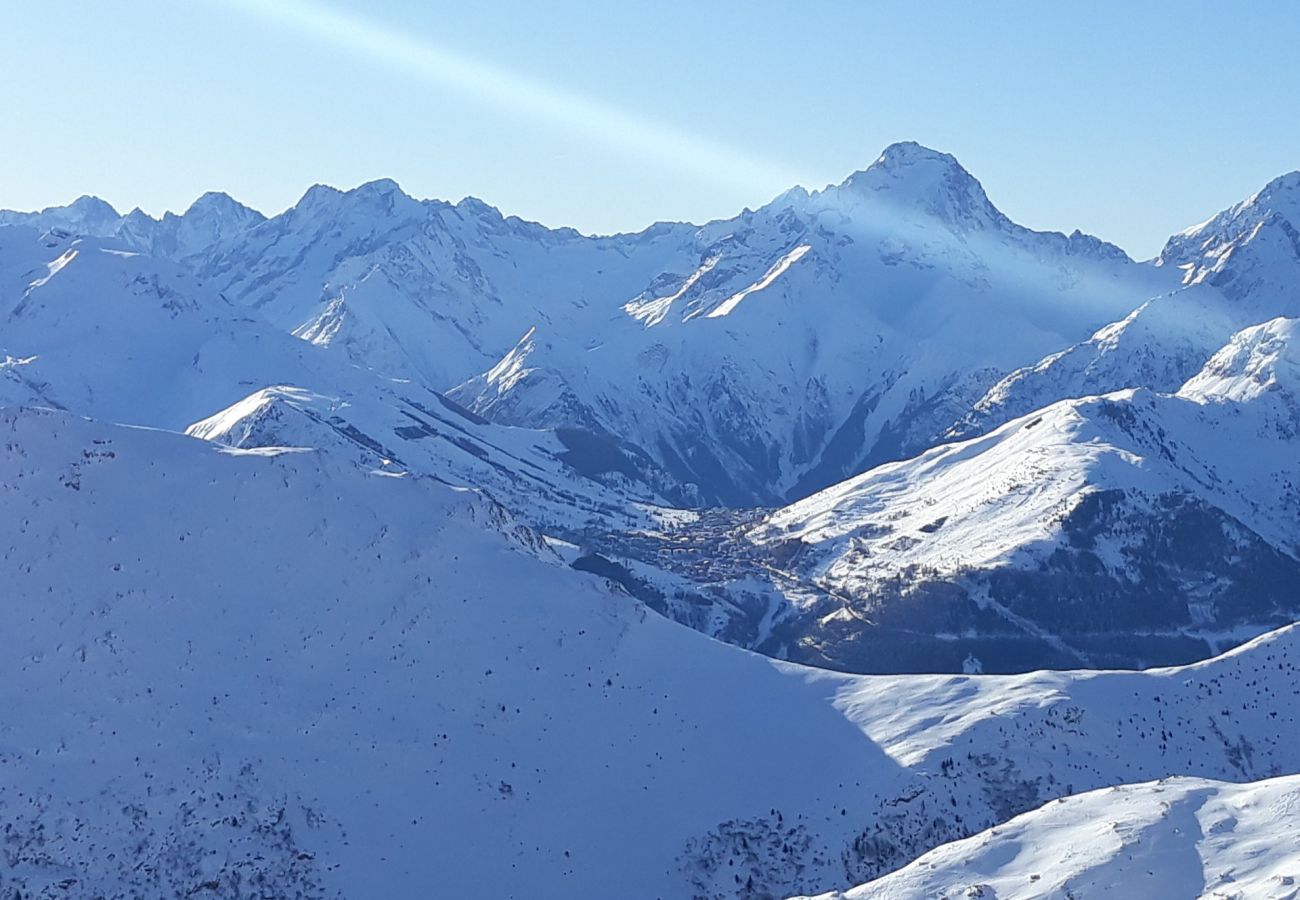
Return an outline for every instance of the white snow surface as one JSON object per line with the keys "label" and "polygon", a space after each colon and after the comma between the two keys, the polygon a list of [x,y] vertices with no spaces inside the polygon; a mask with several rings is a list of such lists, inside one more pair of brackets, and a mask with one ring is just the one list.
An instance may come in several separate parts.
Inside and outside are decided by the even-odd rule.
{"label": "white snow surface", "polygon": [[[1110,490],[1147,498],[1181,494],[1196,497],[1230,515],[1284,552],[1293,552],[1300,507],[1300,469],[1295,450],[1298,417],[1295,319],[1279,319],[1241,332],[1175,395],[1133,390],[1057,403],[1006,423],[988,435],[931,449],[910,460],[884,465],[775,512],[750,533],[759,545],[798,539],[810,547],[812,578],[832,589],[868,597],[872,586],[912,566],[940,575],[1042,561],[1067,540],[1060,523],[1093,493]],[[1119,570],[1124,564],[1116,543],[1106,561]]]}
{"label": "white snow surface", "polygon": [[1057,401],[1138,387],[1171,392],[1200,369],[1233,333],[1279,316],[1300,318],[1300,172],[1274,179],[1254,196],[1171,238],[1156,265],[1181,272],[1184,288],[1154,298],[1128,315],[1100,329],[1089,339],[1047,356],[1034,365],[1018,369],[997,382],[949,434],[959,437],[985,432],[1010,419]]}
{"label": "white snow surface", "polygon": [[485,489],[536,524],[572,524],[603,515],[619,521],[638,521],[638,499],[654,495],[645,485],[632,494],[582,478],[560,461],[566,449],[554,434],[489,424],[419,384],[391,379],[274,328],[255,313],[234,304],[176,263],[124,250],[116,239],[80,238],[21,227],[0,227],[0,394],[0,404],[49,406],[112,422],[184,430],[238,447],[274,446],[331,447],[364,465],[431,474],[455,484]]}
{"label": "white snow surface", "polygon": [[[5,517],[0,522],[10,625],[3,667],[5,807],[17,810],[19,884],[32,891],[74,877],[85,891],[164,884],[180,890],[274,867],[277,890],[316,883],[322,895],[364,896],[378,882],[398,894],[552,897],[598,895],[610,885],[632,883],[652,896],[741,896],[737,871],[781,894],[878,875],[935,845],[1063,792],[1181,772],[1221,778],[1259,776],[1300,767],[1287,734],[1297,717],[1293,628],[1204,665],[1149,673],[1044,673],[1027,676],[852,677],[798,668],[728,647],[659,617],[595,579],[566,568],[547,543],[483,496],[414,474],[391,478],[325,451],[238,450],[166,432],[97,424],[52,409],[0,412]],[[957,816],[935,833],[926,804]],[[735,868],[741,835],[755,847]],[[1134,751],[1115,757],[1115,741],[1134,742]],[[860,835],[887,842],[863,852]]]}
{"label": "white snow surface", "polygon": [[1119,900],[1226,898],[1293,900],[1300,891],[1300,776],[1286,776],[1243,785],[1196,778],[1178,778],[1107,788],[1059,800],[975,836],[937,848],[897,872],[852,890],[821,895],[815,900],[886,900],[996,898],[1003,900],[1033,900],[1037,898],[1113,898]]}
{"label": "white snow surface", "polygon": [[[730,648],[653,615],[592,577],[567,569],[546,543],[483,496],[416,475],[386,478],[326,452],[242,451],[171,433],[88,422],[55,410],[0,413],[6,515],[0,525],[8,583],[9,652],[3,657],[5,803],[55,837],[24,849],[23,884],[33,889],[73,876],[94,887],[137,883],[131,867],[141,861],[181,884],[201,862],[222,875],[253,864],[228,842],[243,833],[214,809],[289,810],[294,848],[318,862],[295,875],[352,897],[381,882],[394,892],[543,897],[597,895],[610,884],[633,883],[653,896],[733,891],[729,820],[763,846],[743,870],[790,894],[870,870],[868,862],[844,863],[855,836],[888,820],[900,863],[929,847],[921,819],[879,817],[890,802],[921,787],[977,828],[993,823],[1021,792],[1033,797],[1179,772],[1234,778],[1292,770],[1300,761],[1285,734],[1298,713],[1294,669],[1294,628],[1202,665],[1161,672],[857,678],[802,669]],[[976,764],[960,778],[942,778],[940,759],[976,751],[1006,762]],[[798,833],[797,850],[783,853],[774,811]],[[167,870],[167,846],[189,862]],[[1115,740],[1135,742],[1133,752],[1115,757]]]}

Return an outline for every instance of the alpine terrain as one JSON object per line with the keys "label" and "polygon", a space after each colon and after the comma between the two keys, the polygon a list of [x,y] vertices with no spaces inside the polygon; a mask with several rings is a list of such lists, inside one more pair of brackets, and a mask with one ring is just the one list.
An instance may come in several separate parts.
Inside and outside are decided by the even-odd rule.
{"label": "alpine terrain", "polygon": [[1300,897],[1300,172],[1172,237],[1157,258],[1141,262],[1092,235],[1034,231],[1010,221],[952,155],[901,142],[838,184],[789,192],[730,219],[597,236],[520,220],[479,201],[416,200],[387,179],[344,190],[319,184],[269,218],[216,191],[161,219],[87,197],[36,212],[0,212],[0,552],[7,652],[0,656],[0,896],[7,898],[542,898]]}

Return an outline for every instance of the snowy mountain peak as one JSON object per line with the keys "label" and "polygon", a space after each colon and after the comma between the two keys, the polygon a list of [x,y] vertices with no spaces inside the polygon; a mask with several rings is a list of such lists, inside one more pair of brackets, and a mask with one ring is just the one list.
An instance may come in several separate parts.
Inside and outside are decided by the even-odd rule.
{"label": "snowy mountain peak", "polygon": [[1006,224],[1007,220],[990,202],[981,185],[952,155],[928,148],[914,142],[902,142],[889,145],[871,166],[852,175],[837,188],[829,189],[826,194],[847,194],[854,197],[873,198],[888,205],[892,212],[916,211],[934,217],[950,225],[981,228]]}
{"label": "snowy mountain peak", "polygon": [[1293,286],[1300,275],[1300,170],[1274,179],[1254,195],[1201,223],[1173,236],[1160,254],[1157,264],[1182,268],[1184,284],[1212,284],[1235,301],[1251,303],[1253,309],[1265,314],[1300,315]]}
{"label": "snowy mountain peak", "polygon": [[406,196],[396,181],[389,178],[378,178],[360,185],[350,193],[363,197],[386,197],[396,194]]}
{"label": "snowy mountain peak", "polygon": [[298,201],[291,209],[328,202],[342,195],[343,191],[330,185],[322,183],[316,183],[309,187]]}
{"label": "snowy mountain peak", "polygon": [[371,181],[345,191],[327,185],[317,184],[308,190],[298,204],[289,211],[289,215],[295,218],[305,214],[312,217],[323,216],[330,219],[339,218],[350,221],[358,221],[376,217],[412,217],[421,215],[422,203],[406,194],[394,180],[385,178]]}
{"label": "snowy mountain peak", "polygon": [[478,216],[489,216],[495,218],[502,218],[502,214],[497,208],[475,196],[466,196],[453,206],[459,211]]}
{"label": "snowy mountain peak", "polygon": [[1238,332],[1225,347],[1213,356],[1201,371],[1180,390],[1181,395],[1204,400],[1220,399],[1244,402],[1274,392],[1300,396],[1300,319],[1280,317]]}
{"label": "snowy mountain peak", "polygon": [[1131,259],[1123,249],[1116,245],[1076,229],[1067,236],[1068,245],[1076,255],[1089,255],[1099,258],[1121,261],[1130,261]]}
{"label": "snowy mountain peak", "polygon": [[119,218],[119,214],[112,205],[100,198],[92,195],[82,195],[75,200],[65,208],[68,212],[88,221],[107,221]]}
{"label": "snowy mountain peak", "polygon": [[893,143],[886,147],[878,158],[873,164],[871,168],[901,168],[914,166],[920,163],[958,170],[968,175],[953,155],[924,146],[914,141],[902,141]]}
{"label": "snowy mountain peak", "polygon": [[1300,169],[1280,176],[1271,181],[1259,192],[1247,201],[1246,204],[1263,205],[1269,208],[1294,214],[1300,211]]}
{"label": "snowy mountain peak", "polygon": [[264,221],[266,217],[261,213],[239,202],[228,194],[218,191],[210,191],[203,194],[193,202],[183,215],[188,217],[195,214],[214,215],[245,220]]}
{"label": "snowy mountain peak", "polygon": [[31,225],[40,229],[63,228],[78,234],[105,236],[112,234],[121,218],[119,214],[109,203],[95,196],[83,195],[65,206],[51,206],[36,212],[22,212],[0,211],[0,225],[19,224]]}

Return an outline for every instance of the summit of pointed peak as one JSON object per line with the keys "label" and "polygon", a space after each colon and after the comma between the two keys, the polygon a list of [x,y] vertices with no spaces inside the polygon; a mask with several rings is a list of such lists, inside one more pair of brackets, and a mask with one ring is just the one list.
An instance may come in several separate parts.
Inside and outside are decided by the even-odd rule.
{"label": "summit of pointed peak", "polygon": [[222,207],[227,206],[234,206],[241,207],[244,205],[239,203],[227,193],[219,191],[207,191],[194,200],[188,210],[199,208],[218,206]]}
{"label": "summit of pointed peak", "polygon": [[307,189],[295,206],[300,207],[314,205],[335,200],[345,194],[338,188],[322,183],[316,183]]}
{"label": "summit of pointed peak", "polygon": [[381,195],[401,194],[405,195],[400,186],[396,181],[390,178],[380,178],[363,183],[348,193],[360,195]]}
{"label": "summit of pointed peak", "polygon": [[117,219],[120,215],[113,206],[106,201],[96,196],[90,195],[82,195],[75,200],[66,207],[67,211],[75,212],[83,216],[107,219]]}
{"label": "summit of pointed peak", "polygon": [[208,191],[203,194],[192,203],[183,215],[189,215],[196,213],[216,212],[220,214],[235,215],[242,218],[255,218],[261,220],[266,219],[263,214],[240,202],[224,192],[216,191]]}
{"label": "summit of pointed peak", "polygon": [[956,169],[965,173],[964,169],[953,155],[927,147],[915,141],[894,142],[887,146],[871,167],[892,168],[909,166],[928,163]]}
{"label": "summit of pointed peak", "polygon": [[851,176],[850,182],[864,177],[876,184],[904,182],[909,183],[946,183],[952,187],[966,189],[973,186],[983,193],[978,182],[959,162],[953,155],[932,149],[915,142],[898,142],[888,146],[868,168]]}
{"label": "summit of pointed peak", "polygon": [[459,211],[475,215],[487,215],[499,218],[504,217],[499,209],[483,200],[474,196],[468,195],[453,205]]}
{"label": "summit of pointed peak", "polygon": [[900,211],[909,209],[946,222],[951,225],[986,227],[1003,222],[1005,217],[993,207],[980,184],[952,155],[909,141],[890,144],[867,169],[856,172],[837,187],[825,192],[832,196],[855,198],[874,198]]}

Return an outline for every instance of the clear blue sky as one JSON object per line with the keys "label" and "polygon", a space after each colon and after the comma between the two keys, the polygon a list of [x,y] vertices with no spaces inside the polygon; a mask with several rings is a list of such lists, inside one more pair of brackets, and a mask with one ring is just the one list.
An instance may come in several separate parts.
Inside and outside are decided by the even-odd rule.
{"label": "clear blue sky", "polygon": [[268,213],[286,208],[316,181],[344,187],[388,176],[416,196],[478,196],[512,214],[589,231],[634,230],[660,219],[704,220],[762,204],[795,181],[817,188],[868,165],[890,141],[912,139],[955,154],[1009,216],[1031,227],[1091,231],[1142,257],[1156,253],[1166,236],[1250,194],[1272,177],[1300,167],[1300,8],[1291,2],[1001,2],[815,2],[636,0],[520,2],[404,0],[61,0],[54,2],[5,1],[0,12],[0,208],[36,208],[92,192],[125,209],[182,210],[202,191],[219,188]]}

